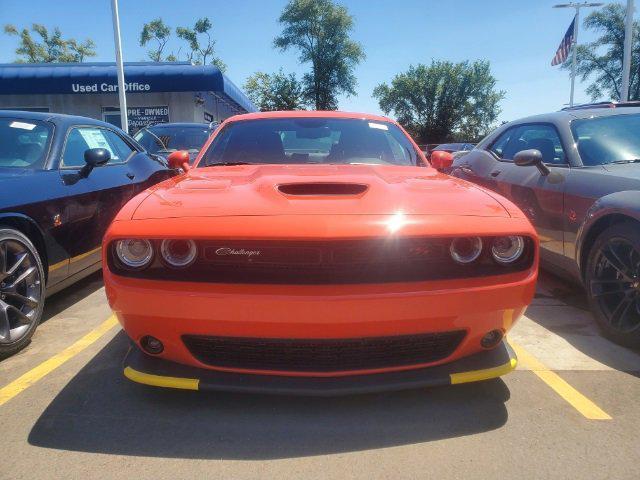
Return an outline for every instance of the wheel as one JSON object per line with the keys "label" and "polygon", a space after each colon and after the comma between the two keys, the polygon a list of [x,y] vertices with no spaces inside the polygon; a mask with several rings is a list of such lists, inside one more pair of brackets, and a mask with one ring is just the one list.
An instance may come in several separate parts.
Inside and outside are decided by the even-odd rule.
{"label": "wheel", "polygon": [[640,348],[640,225],[629,222],[614,225],[608,228],[598,236],[588,255],[585,279],[590,306],[595,318],[604,335],[613,341],[622,345],[634,348]]}
{"label": "wheel", "polygon": [[19,231],[0,227],[0,358],[8,356],[18,351],[28,344],[41,319],[44,302],[44,271],[41,259],[37,251],[29,239]]}

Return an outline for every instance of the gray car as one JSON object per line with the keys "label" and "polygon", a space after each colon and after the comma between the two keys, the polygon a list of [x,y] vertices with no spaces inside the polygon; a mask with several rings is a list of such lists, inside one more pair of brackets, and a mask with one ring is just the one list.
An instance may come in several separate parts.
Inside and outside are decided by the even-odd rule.
{"label": "gray car", "polygon": [[637,102],[624,104],[594,104],[526,118],[505,124],[484,139],[472,150],[464,156],[454,159],[451,174],[471,181],[498,192],[518,205],[530,219],[539,233],[542,265],[556,273],[582,283],[585,287],[594,316],[605,335],[615,341],[628,346],[640,347],[640,109]]}

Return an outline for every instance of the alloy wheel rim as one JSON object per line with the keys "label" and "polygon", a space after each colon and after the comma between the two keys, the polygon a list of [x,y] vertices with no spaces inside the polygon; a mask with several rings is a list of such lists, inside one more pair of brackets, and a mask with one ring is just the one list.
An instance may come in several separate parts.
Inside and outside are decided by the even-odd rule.
{"label": "alloy wheel rim", "polygon": [[16,240],[11,239],[0,241],[0,345],[14,343],[22,338],[38,319],[37,314],[42,297],[41,279],[37,261],[35,257],[24,244]]}
{"label": "alloy wheel rim", "polygon": [[624,238],[612,238],[599,249],[596,255],[595,264],[589,286],[591,295],[598,305],[610,326],[623,333],[627,333],[640,328],[640,251],[630,242]]}

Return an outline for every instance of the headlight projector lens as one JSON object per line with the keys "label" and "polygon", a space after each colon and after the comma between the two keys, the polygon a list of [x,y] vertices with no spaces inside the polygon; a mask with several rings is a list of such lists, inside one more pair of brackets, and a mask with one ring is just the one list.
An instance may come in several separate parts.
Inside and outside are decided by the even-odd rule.
{"label": "headlight projector lens", "polygon": [[523,237],[519,236],[506,236],[504,237],[497,237],[493,242],[491,251],[493,257],[496,262],[505,265],[513,263],[521,257],[524,251],[525,243]]}
{"label": "headlight projector lens", "polygon": [[116,246],[116,253],[120,261],[127,267],[136,269],[145,267],[150,263],[153,256],[153,248],[150,242],[144,239],[127,239],[117,241]]}
{"label": "headlight projector lens", "polygon": [[460,237],[462,238],[457,238],[452,241],[450,247],[450,254],[454,261],[460,264],[468,264],[474,262],[481,254],[483,245],[481,237]]}
{"label": "headlight projector lens", "polygon": [[163,240],[161,246],[161,255],[165,262],[171,266],[179,268],[188,266],[194,261],[197,255],[197,248],[195,242],[192,240]]}

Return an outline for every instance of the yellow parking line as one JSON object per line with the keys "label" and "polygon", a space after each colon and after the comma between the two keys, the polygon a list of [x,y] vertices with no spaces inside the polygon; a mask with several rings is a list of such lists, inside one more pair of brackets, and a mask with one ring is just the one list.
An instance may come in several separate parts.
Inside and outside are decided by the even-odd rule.
{"label": "yellow parking line", "polygon": [[522,347],[509,339],[510,344],[516,353],[520,365],[530,370],[586,418],[593,420],[610,420],[612,417],[605,412],[593,402],[570,385],[557,374],[551,370]]}
{"label": "yellow parking line", "polygon": [[114,314],[108,319],[70,346],[35,367],[4,387],[0,388],[0,406],[7,402],[20,393],[31,386],[51,372],[59,367],[95,342],[110,330],[118,323]]}

